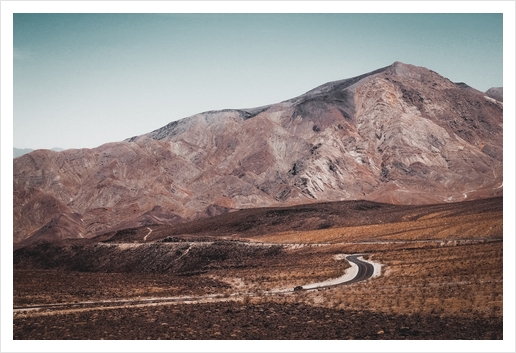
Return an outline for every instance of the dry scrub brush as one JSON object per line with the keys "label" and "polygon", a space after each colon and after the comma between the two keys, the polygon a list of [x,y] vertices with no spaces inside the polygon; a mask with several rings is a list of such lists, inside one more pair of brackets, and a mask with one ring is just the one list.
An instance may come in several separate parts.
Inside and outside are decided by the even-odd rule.
{"label": "dry scrub brush", "polygon": [[250,291],[290,288],[300,285],[304,285],[314,283],[341,276],[350,266],[346,260],[335,258],[335,249],[331,248],[325,249],[320,249],[304,248],[306,249],[290,250],[285,251],[285,256],[263,264],[257,263],[256,266],[226,269],[208,272],[208,276],[232,284],[237,278],[241,285],[239,291],[252,290]]}
{"label": "dry scrub brush", "polygon": [[[503,243],[494,243],[427,249],[418,249],[406,251],[395,251],[374,254],[373,259],[383,264],[383,271],[387,270],[387,275],[360,283],[335,287],[330,289],[307,293],[308,297],[307,302],[323,306],[342,309],[369,310],[397,314],[432,314],[448,316],[476,317],[483,316],[503,316],[503,282],[502,265]],[[320,296],[323,300],[316,300]]]}
{"label": "dry scrub brush", "polygon": [[255,238],[254,240],[283,243],[321,243],[326,242],[333,243],[390,240],[404,240],[409,241],[435,239],[456,239],[501,238],[503,234],[503,212],[487,212],[480,214],[454,216],[423,218],[416,220],[383,224],[368,225],[305,231],[294,231],[275,233]]}

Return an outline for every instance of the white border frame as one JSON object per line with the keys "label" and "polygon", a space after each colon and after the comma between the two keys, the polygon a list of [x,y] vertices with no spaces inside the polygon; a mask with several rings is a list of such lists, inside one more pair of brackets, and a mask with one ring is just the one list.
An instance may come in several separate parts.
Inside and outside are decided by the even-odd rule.
{"label": "white border frame", "polygon": [[[260,1],[57,1],[1,1],[1,10],[1,196],[1,248],[2,254],[1,299],[1,351],[76,352],[85,351],[140,352],[153,350],[157,352],[174,351],[209,351],[216,352],[261,351],[310,352],[325,350],[329,352],[346,351],[383,351],[388,352],[437,351],[478,352],[489,351],[512,352],[516,350],[514,338],[515,327],[514,319],[515,219],[514,159],[515,145],[515,108],[514,104],[515,90],[515,3],[511,1],[280,1],[276,2]],[[336,12],[351,13],[503,13],[504,19],[504,95],[509,98],[504,103],[504,177],[509,180],[504,187],[504,341],[459,341],[427,341],[423,342],[413,341],[358,341],[251,341],[174,341],[172,346],[170,342],[144,341],[13,341],[12,336],[12,236],[13,232],[12,213],[12,176],[13,106],[13,13],[158,13],[162,12],[205,13],[332,13]]]}

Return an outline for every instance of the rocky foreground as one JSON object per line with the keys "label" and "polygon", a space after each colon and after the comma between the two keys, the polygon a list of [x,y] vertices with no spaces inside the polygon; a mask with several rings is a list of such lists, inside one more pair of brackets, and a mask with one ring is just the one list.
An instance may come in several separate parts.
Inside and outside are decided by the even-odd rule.
{"label": "rocky foreground", "polygon": [[395,315],[363,311],[343,310],[336,310],[300,304],[284,304],[266,303],[258,304],[219,303],[213,304],[159,306],[151,310],[147,308],[131,308],[104,310],[56,316],[43,316],[36,318],[14,318],[14,339],[121,339],[125,340],[190,339],[210,340],[214,339],[287,340],[327,339],[346,340],[354,339],[365,340],[389,339],[402,340],[411,339],[484,340],[503,339],[503,319],[498,317],[473,319],[442,317],[435,315]]}

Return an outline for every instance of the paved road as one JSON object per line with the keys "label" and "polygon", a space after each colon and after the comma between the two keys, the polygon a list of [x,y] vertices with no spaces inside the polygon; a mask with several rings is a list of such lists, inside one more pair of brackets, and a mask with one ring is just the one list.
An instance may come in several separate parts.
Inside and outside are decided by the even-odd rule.
{"label": "paved road", "polygon": [[[62,309],[65,307],[89,307],[93,309],[104,306],[129,304],[134,305],[152,305],[157,303],[172,302],[180,302],[184,303],[198,301],[206,299],[220,300],[226,301],[228,297],[222,294],[211,294],[211,295],[184,297],[165,297],[149,298],[94,301],[90,301],[71,303],[63,303],[47,304],[19,307],[13,307],[14,312],[38,310],[41,309]],[[306,285],[302,287],[274,290],[257,293],[232,293],[230,297],[256,296],[261,294],[270,295],[293,292],[300,290],[314,290],[332,287],[338,285],[351,284],[366,280],[372,277],[374,273],[374,267],[372,263],[357,259],[364,254],[346,255],[346,260],[358,267],[355,277],[350,278],[346,275],[323,282]]]}
{"label": "paved road", "polygon": [[338,285],[343,285],[355,283],[366,280],[370,278],[374,275],[375,269],[373,264],[363,260],[357,258],[363,256],[363,254],[356,254],[354,255],[348,255],[344,258],[353,266],[349,269],[348,269],[344,275],[340,277],[327,280],[327,281],[300,286],[293,290],[315,290],[319,289],[332,287]]}
{"label": "paved road", "polygon": [[374,267],[371,263],[363,261],[358,259],[358,257],[363,255],[349,255],[345,258],[350,262],[351,262],[355,263],[358,267],[358,274],[352,279],[343,283],[348,284],[349,284],[358,282],[366,280],[370,278],[374,273]]}

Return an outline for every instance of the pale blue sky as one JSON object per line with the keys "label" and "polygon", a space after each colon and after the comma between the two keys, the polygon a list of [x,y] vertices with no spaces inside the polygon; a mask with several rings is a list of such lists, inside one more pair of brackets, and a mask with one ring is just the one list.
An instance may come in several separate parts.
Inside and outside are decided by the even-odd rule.
{"label": "pale blue sky", "polygon": [[456,82],[461,81],[482,91],[494,86],[502,86],[502,14],[14,14],[14,146],[20,148],[73,148],[92,147],[152,131],[168,123],[203,111],[230,108],[248,108],[279,102],[301,94],[321,84],[362,74],[399,61],[429,68]]}

